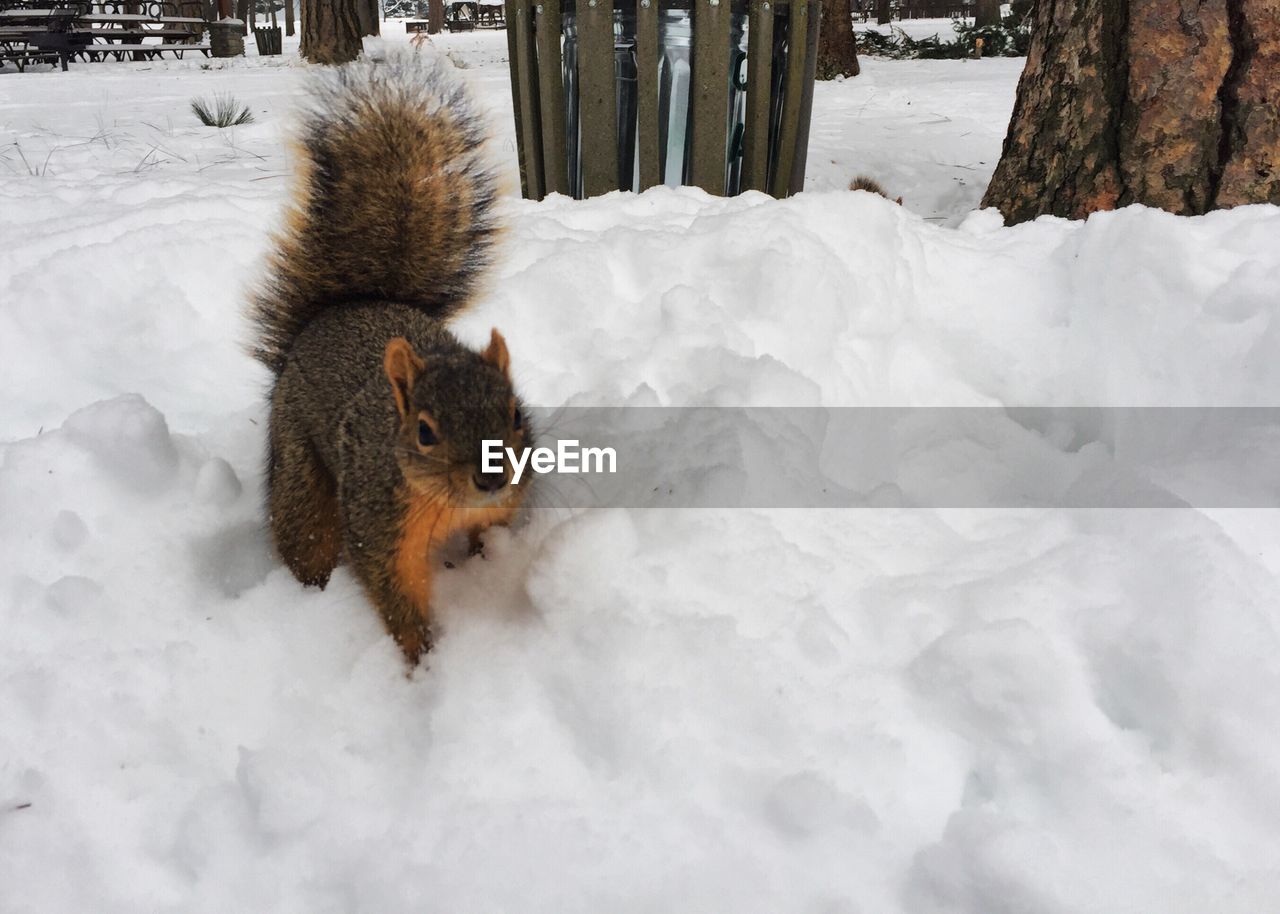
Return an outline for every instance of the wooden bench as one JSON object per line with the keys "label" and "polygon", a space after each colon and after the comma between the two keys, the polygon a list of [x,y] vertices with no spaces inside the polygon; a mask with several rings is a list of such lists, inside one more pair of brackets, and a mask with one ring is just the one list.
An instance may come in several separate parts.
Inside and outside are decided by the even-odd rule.
{"label": "wooden bench", "polygon": [[107,56],[114,56],[118,61],[124,60],[126,54],[130,54],[132,59],[136,60],[153,58],[167,52],[174,54],[175,59],[181,59],[184,52],[197,52],[208,56],[211,50],[210,43],[163,43],[94,42],[81,48],[77,53],[91,62],[106,59]]}
{"label": "wooden bench", "polygon": [[21,72],[30,63],[60,63],[62,71],[66,71],[69,59],[88,41],[73,31],[72,27],[84,5],[70,4],[53,4],[46,0],[42,2],[7,1],[0,4],[0,61],[12,61]]}

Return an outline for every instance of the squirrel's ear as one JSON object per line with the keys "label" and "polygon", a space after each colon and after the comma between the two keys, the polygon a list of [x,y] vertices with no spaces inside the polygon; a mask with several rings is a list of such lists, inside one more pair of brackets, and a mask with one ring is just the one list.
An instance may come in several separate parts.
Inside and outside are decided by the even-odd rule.
{"label": "squirrel's ear", "polygon": [[509,355],[505,340],[502,335],[496,328],[492,328],[489,346],[482,354],[482,359],[487,363],[493,366],[509,379]]}
{"label": "squirrel's ear", "polygon": [[398,410],[402,418],[407,414],[411,405],[410,394],[415,381],[425,364],[405,338],[397,337],[388,342],[384,355],[384,370],[391,384]]}

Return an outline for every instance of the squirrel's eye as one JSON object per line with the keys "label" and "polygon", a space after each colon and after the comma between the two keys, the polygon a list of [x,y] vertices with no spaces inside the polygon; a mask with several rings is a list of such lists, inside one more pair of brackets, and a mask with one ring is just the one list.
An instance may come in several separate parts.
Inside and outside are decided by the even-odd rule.
{"label": "squirrel's eye", "polygon": [[438,439],[435,433],[430,426],[425,420],[420,420],[418,427],[418,440],[420,445],[425,447],[434,445],[438,443]]}
{"label": "squirrel's eye", "polygon": [[523,427],[523,420],[522,411],[517,407],[514,412],[513,425],[513,429],[518,431]]}

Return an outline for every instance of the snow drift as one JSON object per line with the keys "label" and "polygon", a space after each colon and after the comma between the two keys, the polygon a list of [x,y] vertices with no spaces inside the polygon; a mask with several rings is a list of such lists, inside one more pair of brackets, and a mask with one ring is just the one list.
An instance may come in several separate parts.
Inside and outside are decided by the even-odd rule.
{"label": "snow drift", "polygon": [[[7,911],[627,911],[896,912],[1268,911],[1280,896],[1280,620],[1275,512],[866,509],[862,510],[536,511],[525,528],[489,533],[486,559],[460,560],[437,579],[442,635],[428,665],[410,677],[351,577],[341,570],[325,592],[303,590],[269,554],[258,497],[263,415],[260,371],[243,353],[242,295],[279,202],[283,157],[277,125],[266,119],[237,140],[259,157],[217,158],[225,138],[182,127],[170,140],[181,160],[126,174],[101,164],[146,127],[116,121],[117,143],[67,153],[86,170],[20,177],[3,185],[0,289],[0,627],[0,909]],[[541,405],[1278,405],[1280,209],[1257,206],[1190,220],[1139,209],[1005,229],[987,212],[948,229],[869,194],[815,193],[784,202],[661,190],[582,203],[509,201],[502,267],[458,332],[476,344],[501,327],[525,398]],[[923,475],[971,455],[975,442],[922,435]],[[145,75],[117,67],[148,94],[154,79],[204,79],[194,68]]]}

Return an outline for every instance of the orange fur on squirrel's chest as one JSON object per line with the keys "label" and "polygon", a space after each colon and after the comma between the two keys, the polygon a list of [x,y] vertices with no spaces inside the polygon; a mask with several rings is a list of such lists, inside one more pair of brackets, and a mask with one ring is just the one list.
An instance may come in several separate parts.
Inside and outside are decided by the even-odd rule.
{"label": "orange fur on squirrel's chest", "polygon": [[419,498],[409,503],[400,528],[400,538],[395,552],[393,572],[400,588],[415,604],[425,617],[430,603],[432,575],[431,554],[454,533],[461,530],[482,530],[492,525],[508,523],[516,511],[513,506],[471,507],[457,507],[444,501]]}

